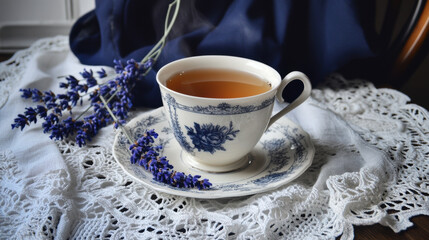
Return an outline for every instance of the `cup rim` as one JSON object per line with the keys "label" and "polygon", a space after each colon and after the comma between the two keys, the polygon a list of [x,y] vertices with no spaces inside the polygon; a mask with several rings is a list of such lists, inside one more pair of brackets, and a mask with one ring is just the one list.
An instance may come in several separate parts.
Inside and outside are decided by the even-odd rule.
{"label": "cup rim", "polygon": [[[165,90],[173,93],[187,98],[194,99],[209,101],[238,101],[255,98],[261,97],[265,95],[270,95],[277,91],[277,89],[280,85],[282,79],[279,73],[275,69],[270,66],[266,64],[252,59],[234,56],[226,55],[201,55],[195,56],[187,57],[175,60],[161,67],[158,71],[156,75],[156,80],[159,86]],[[269,82],[271,85],[271,89],[265,92],[255,95],[248,96],[244,97],[230,98],[216,98],[202,97],[190,95],[175,91],[169,88],[165,84],[166,80],[163,82],[160,81],[160,75],[167,71],[166,69],[174,65],[187,61],[193,61],[196,59],[213,59],[216,58],[226,58],[233,59],[239,61],[246,61],[254,63],[259,65],[266,69],[270,70],[274,74],[275,74],[279,81],[274,87],[273,82]],[[198,67],[194,69],[199,69]]]}

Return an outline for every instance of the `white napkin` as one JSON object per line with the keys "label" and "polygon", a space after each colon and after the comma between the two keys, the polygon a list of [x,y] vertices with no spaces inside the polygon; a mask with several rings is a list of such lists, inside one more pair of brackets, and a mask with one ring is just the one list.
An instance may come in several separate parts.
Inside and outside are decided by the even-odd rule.
{"label": "white napkin", "polygon": [[[391,169],[389,162],[385,153],[377,149],[363,139],[359,134],[359,128],[349,124],[342,118],[330,110],[320,105],[310,97],[309,99],[286,115],[292,121],[303,128],[309,134],[315,145],[317,155],[317,150],[329,151],[331,155],[323,166],[314,187],[318,189],[325,189],[327,180],[331,176],[340,175],[347,172],[358,172],[365,167],[373,168],[375,174],[383,174],[387,167]],[[275,113],[286,104],[276,104],[274,110]]]}

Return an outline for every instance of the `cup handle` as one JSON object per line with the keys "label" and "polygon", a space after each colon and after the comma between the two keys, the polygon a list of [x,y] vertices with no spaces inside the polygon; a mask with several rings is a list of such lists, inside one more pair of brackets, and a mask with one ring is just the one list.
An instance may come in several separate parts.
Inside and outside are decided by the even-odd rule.
{"label": "cup handle", "polygon": [[308,78],[304,73],[297,71],[293,71],[286,75],[284,79],[282,81],[277,91],[276,96],[278,102],[283,103],[284,101],[282,94],[284,89],[291,81],[296,80],[300,80],[303,84],[303,89],[301,93],[294,101],[278,112],[278,113],[271,117],[267,127],[267,129],[276,121],[284,115],[292,110],[302,103],[310,96],[312,87],[310,82]]}

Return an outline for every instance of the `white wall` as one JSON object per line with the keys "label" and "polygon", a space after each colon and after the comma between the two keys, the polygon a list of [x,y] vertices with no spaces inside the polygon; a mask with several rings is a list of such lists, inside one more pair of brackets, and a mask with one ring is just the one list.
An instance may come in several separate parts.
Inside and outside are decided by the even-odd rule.
{"label": "white wall", "polygon": [[0,0],[0,53],[10,53],[22,48],[26,48],[39,38],[61,35],[68,35],[72,25],[80,16],[93,9],[95,6],[94,0]]}

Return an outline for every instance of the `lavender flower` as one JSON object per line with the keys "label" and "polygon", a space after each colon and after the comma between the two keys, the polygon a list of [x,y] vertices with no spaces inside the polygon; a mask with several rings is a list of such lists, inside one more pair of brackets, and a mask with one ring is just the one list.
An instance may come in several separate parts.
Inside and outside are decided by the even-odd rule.
{"label": "lavender flower", "polygon": [[41,102],[42,100],[43,93],[37,89],[27,89],[25,90],[21,89],[20,91],[24,92],[23,93],[22,97],[24,98],[28,98],[31,97],[34,103],[35,102]]}
{"label": "lavender flower", "polygon": [[32,97],[32,93],[31,89],[20,89],[20,90],[22,93],[21,97],[27,99]]}
{"label": "lavender flower", "polygon": [[[79,82],[74,76],[70,75],[71,76],[66,77],[67,82],[68,80],[67,84],[64,84],[62,85],[66,87],[64,88],[68,88],[75,89],[76,87],[79,83]],[[60,87],[62,86],[60,83]]]}
{"label": "lavender flower", "polygon": [[99,70],[101,71],[97,71],[97,75],[98,74],[100,79],[103,78],[105,78],[107,75],[106,71],[103,69]]}
{"label": "lavender flower", "polygon": [[30,125],[29,124],[28,120],[26,116],[22,114],[18,114],[18,117],[14,119],[14,123],[12,125],[12,129],[15,128],[21,128],[22,131],[26,125]]}
{"label": "lavender flower", "polygon": [[37,109],[36,111],[38,115],[42,118],[43,118],[47,117],[47,110],[44,106],[40,105],[37,105]]}
{"label": "lavender flower", "polygon": [[[128,117],[128,113],[133,106],[131,91],[135,84],[135,82],[141,78],[140,74],[146,70],[143,64],[138,63],[133,60],[129,60],[126,65],[119,61],[115,61],[117,64],[116,69],[122,69],[118,73],[115,78],[103,84],[99,84],[92,70],[84,70],[80,73],[82,80],[70,75],[66,77],[66,82],[60,82],[60,88],[65,89],[65,93],[56,94],[51,91],[41,91],[37,89],[21,89],[22,97],[27,99],[30,98],[35,102],[44,103],[34,108],[28,107],[25,112],[17,117],[12,125],[12,129],[17,128],[23,129],[31,123],[36,123],[38,118],[43,120],[42,125],[45,133],[50,133],[50,138],[59,140],[69,136],[74,135],[79,146],[83,146],[93,138],[99,131],[102,128],[113,122],[115,127],[123,124]],[[95,111],[82,119],[79,115],[76,119],[71,110],[78,104],[83,105],[84,100],[89,102],[89,106]],[[101,79],[107,76],[107,72],[103,69],[96,72]],[[100,96],[110,100],[105,107],[101,100]],[[111,108],[117,122],[109,113],[104,107]],[[91,92],[87,93],[90,88]]]}
{"label": "lavender flower", "polygon": [[148,131],[140,138],[136,142],[130,146],[131,154],[130,160],[132,164],[138,164],[151,172],[154,180],[168,184],[180,188],[190,188],[207,189],[212,186],[208,179],[200,180],[201,176],[197,175],[194,176],[186,174],[182,172],[177,172],[173,170],[173,166],[169,162],[165,156],[161,157],[159,152],[163,146],[154,146],[155,140],[159,135],[153,130]]}
{"label": "lavender flower", "polygon": [[[82,77],[86,80],[86,86],[89,88],[97,85],[97,81],[94,77],[93,75],[93,71],[92,70],[88,71],[85,68],[84,71],[80,73]],[[104,70],[105,69],[101,70],[104,71]]]}
{"label": "lavender flower", "polygon": [[37,110],[33,109],[35,108],[28,107],[24,113],[25,117],[26,115],[27,120],[30,124],[32,122],[36,123],[37,121]]}

